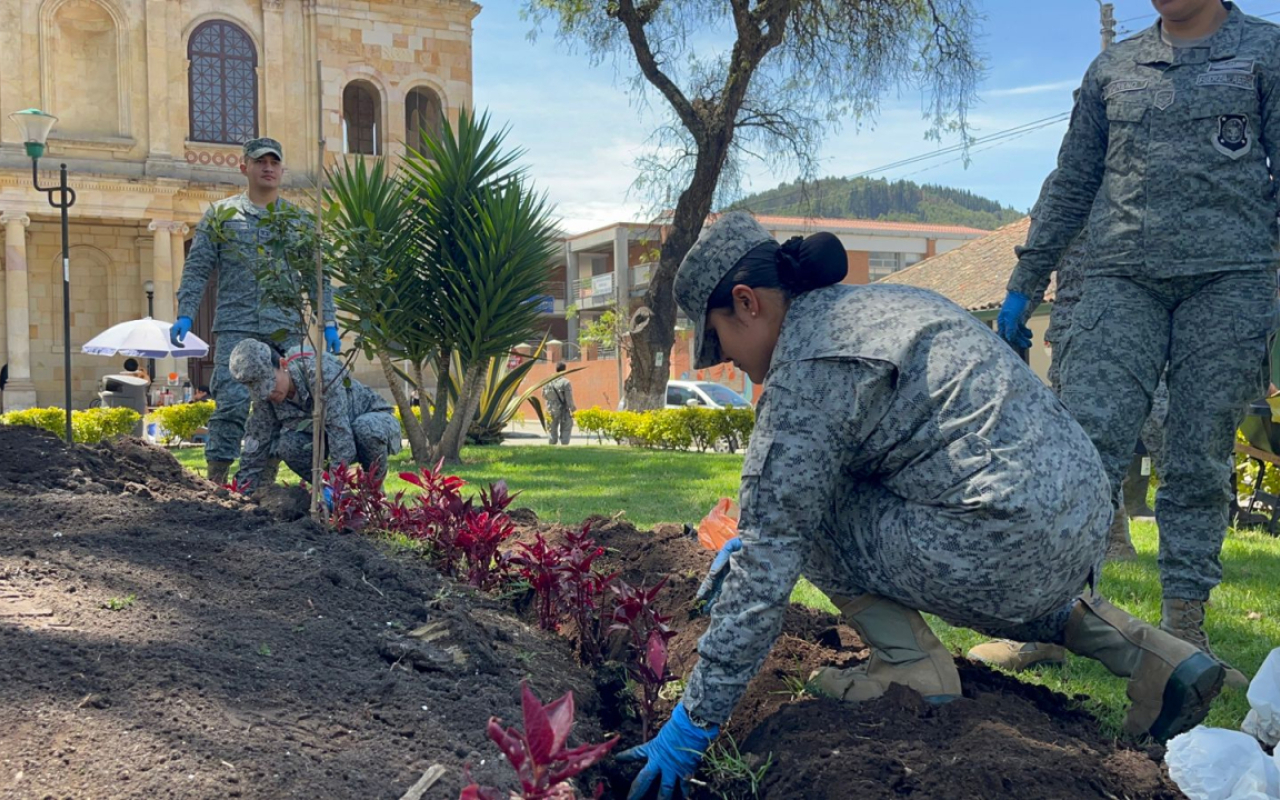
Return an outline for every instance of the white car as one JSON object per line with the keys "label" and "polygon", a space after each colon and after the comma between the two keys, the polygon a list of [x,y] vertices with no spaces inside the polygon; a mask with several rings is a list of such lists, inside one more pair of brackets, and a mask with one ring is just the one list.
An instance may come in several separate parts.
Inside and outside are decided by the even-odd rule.
{"label": "white car", "polygon": [[740,408],[750,408],[751,404],[737,392],[718,383],[707,381],[692,381],[674,380],[667,383],[666,408],[697,407],[715,409],[735,407]]}

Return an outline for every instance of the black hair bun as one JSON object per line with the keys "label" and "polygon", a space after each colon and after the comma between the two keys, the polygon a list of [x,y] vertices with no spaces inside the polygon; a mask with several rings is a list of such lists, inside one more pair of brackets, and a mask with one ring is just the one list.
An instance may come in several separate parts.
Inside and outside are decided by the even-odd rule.
{"label": "black hair bun", "polygon": [[805,238],[797,236],[790,239],[779,248],[776,254],[777,272],[780,284],[794,294],[799,294],[818,288],[833,285],[842,281],[848,273],[848,261],[843,245],[836,236],[828,232],[820,232]]}

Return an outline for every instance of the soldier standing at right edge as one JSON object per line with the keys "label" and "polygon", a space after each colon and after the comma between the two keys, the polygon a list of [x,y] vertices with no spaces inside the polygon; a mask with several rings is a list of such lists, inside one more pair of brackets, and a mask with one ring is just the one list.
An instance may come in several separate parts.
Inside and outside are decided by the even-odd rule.
{"label": "soldier standing at right edge", "polygon": [[[1118,505],[1121,484],[1165,364],[1170,395],[1162,480],[1157,499],[1163,603],[1161,627],[1214,656],[1203,628],[1205,607],[1222,574],[1219,556],[1228,525],[1234,435],[1248,403],[1266,392],[1266,342],[1274,327],[1276,300],[1277,195],[1269,162],[1280,164],[1280,28],[1218,0],[1152,0],[1161,19],[1148,30],[1103,52],[1086,73],[1060,153],[1057,173],[1042,201],[1042,219],[1020,253],[997,324],[1002,337],[1012,342],[1037,285],[1054,267],[1066,248],[1087,222],[1090,256],[1082,296],[1072,320],[1070,353],[1062,365],[1062,399],[1099,449]],[[1227,684],[1243,688],[1248,678],[1228,668]]]}

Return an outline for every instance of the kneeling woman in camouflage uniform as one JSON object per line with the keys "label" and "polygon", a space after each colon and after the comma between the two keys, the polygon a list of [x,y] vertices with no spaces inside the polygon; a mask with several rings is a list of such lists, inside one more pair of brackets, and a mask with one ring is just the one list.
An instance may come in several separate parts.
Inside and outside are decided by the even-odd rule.
{"label": "kneeling woman in camouflage uniform", "polygon": [[[315,354],[295,347],[283,358],[262,341],[247,339],[239,343],[230,355],[229,369],[233,378],[247,387],[253,403],[246,429],[237,481],[247,492],[255,489],[265,473],[274,475],[274,465],[282,461],[306,480],[311,477],[313,393],[315,382]],[[328,463],[360,464],[366,471],[376,471],[380,482],[386,473],[389,455],[400,451],[400,425],[389,403],[372,390],[349,377],[340,361],[326,353],[324,357],[325,407],[325,435]]]}
{"label": "kneeling woman in camouflage uniform", "polygon": [[1223,669],[1195,647],[1151,627],[1087,590],[1102,561],[1112,511],[1108,481],[1093,444],[1053,394],[991,331],[962,309],[934,293],[909,287],[839,285],[848,268],[843,245],[829,233],[780,245],[749,215],[731,212],[707,229],[685,259],[674,281],[678,303],[695,325],[697,368],[731,360],[764,388],[742,473],[738,549],[717,559],[724,578],[684,697],[654,741],[621,755],[624,760],[648,760],[631,793],[640,798],[659,780],[663,798],[695,771],[701,754],[729,716],[778,635],[790,594],[801,572],[828,594],[871,649],[869,661],[850,670],[821,670],[810,680],[814,690],[852,702],[877,697],[892,683],[906,684],[937,703],[962,695],[953,658],[932,633],[919,612],[932,612],[955,624],[1006,638],[1059,643],[1129,679],[1127,731],[1165,739],[1199,723],[1222,684]]}

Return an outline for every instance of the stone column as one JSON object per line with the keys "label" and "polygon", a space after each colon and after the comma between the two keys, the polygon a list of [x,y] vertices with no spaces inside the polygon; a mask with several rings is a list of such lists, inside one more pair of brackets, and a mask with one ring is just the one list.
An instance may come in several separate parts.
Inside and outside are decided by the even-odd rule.
{"label": "stone column", "polygon": [[31,220],[25,213],[5,213],[0,218],[5,227],[5,260],[6,274],[5,289],[8,379],[4,392],[4,411],[32,408],[37,405],[36,389],[31,376],[30,332],[30,300],[25,235]]}
{"label": "stone column", "polygon": [[172,280],[170,298],[171,307],[175,310],[171,313],[176,314],[176,293],[181,284],[185,262],[185,235],[191,230],[186,223],[173,223],[171,239],[172,253],[171,263],[172,267]]}
{"label": "stone column", "polygon": [[[174,322],[174,305],[172,232],[183,224],[165,220],[153,220],[148,226],[148,230],[154,232],[151,278],[154,284],[153,309],[153,318]],[[156,381],[163,381],[169,372],[176,371],[176,359],[171,357],[156,360]]]}

